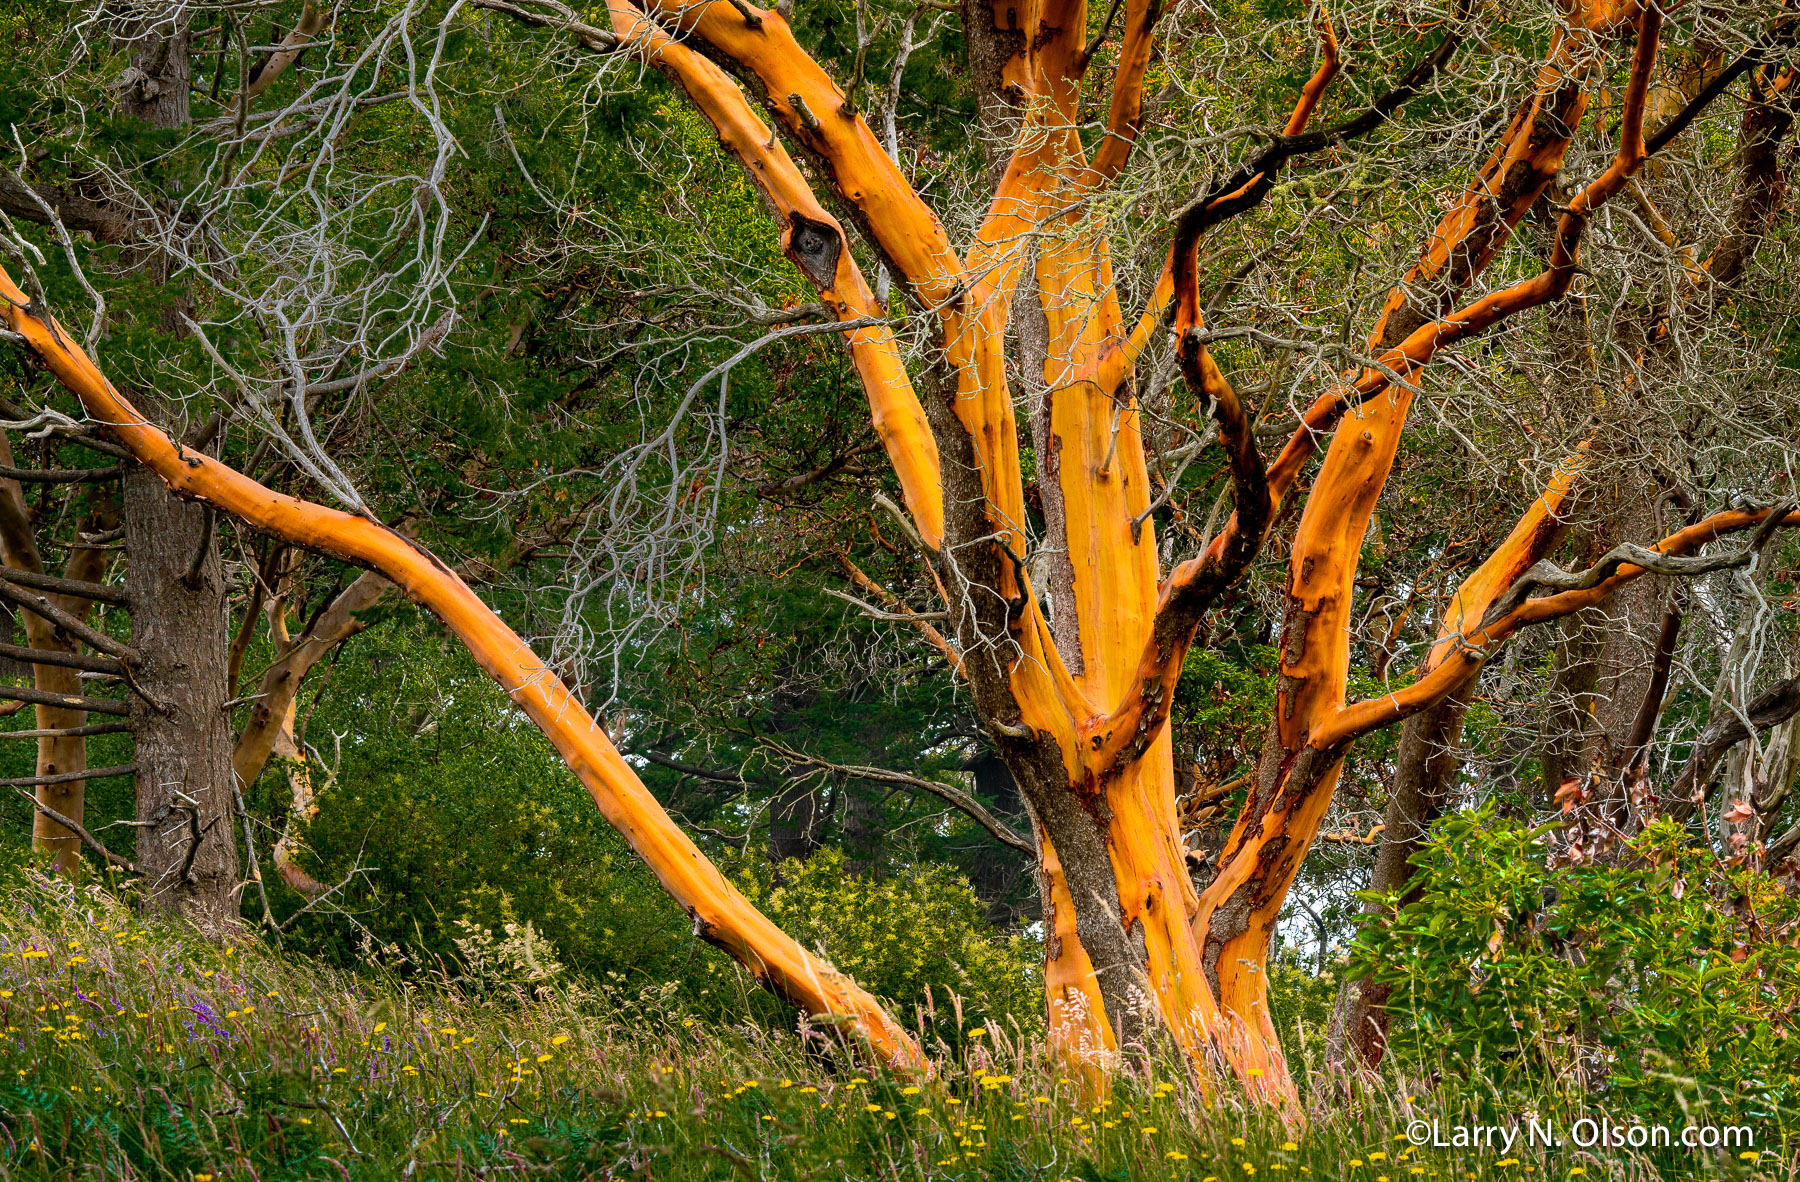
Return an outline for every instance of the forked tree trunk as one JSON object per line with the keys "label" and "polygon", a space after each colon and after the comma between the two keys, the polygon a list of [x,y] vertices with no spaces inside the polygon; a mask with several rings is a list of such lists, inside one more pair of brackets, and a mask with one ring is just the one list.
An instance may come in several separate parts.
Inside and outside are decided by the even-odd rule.
{"label": "forked tree trunk", "polygon": [[[1622,594],[1565,618],[1556,649],[1550,709],[1543,721],[1539,752],[1545,804],[1566,779],[1594,776],[1596,759],[1611,756],[1601,770],[1609,780],[1626,779],[1652,739],[1679,621],[1678,602],[1656,594],[1661,579],[1641,579],[1627,585]],[[1776,84],[1758,93],[1743,113],[1733,217],[1710,257],[1688,273],[1689,284],[1673,315],[1684,315],[1729,293],[1764,240],[1785,176],[1776,151],[1794,123],[1790,107],[1774,97],[1796,80],[1790,68]],[[1408,858],[1445,797],[1459,768],[1450,748],[1465,708],[1462,691],[1407,721],[1398,757],[1399,766],[1372,888],[1382,893],[1401,893],[1412,872]],[[1583,417],[1591,407],[1609,407],[1596,366],[1597,350],[1583,303],[1578,300],[1551,310],[1550,339],[1577,382],[1552,391],[1566,416]],[[1346,984],[1342,1014],[1332,1036],[1334,1061],[1372,1069],[1384,1055],[1389,1024],[1387,987],[1367,981]],[[1630,533],[1654,536],[1662,524],[1651,520],[1657,497],[1626,456],[1627,488],[1610,479],[1590,494],[1599,503],[1586,510],[1615,541]],[[1638,352],[1637,382],[1656,382],[1673,364],[1673,335],[1664,321],[1631,328],[1650,348]],[[1671,251],[1682,245],[1646,196],[1638,196],[1643,211]],[[1700,80],[1688,78],[1684,92],[1662,95],[1660,118],[1672,117],[1681,99],[1692,99]],[[1783,745],[1778,775],[1783,795],[1793,775],[1793,754]],[[1618,451],[1621,431],[1616,424],[1610,432],[1596,432],[1607,450]],[[1667,805],[1679,820],[1691,806],[1678,796]],[[1626,784],[1601,807],[1627,803]],[[1599,456],[1594,466],[1619,467],[1619,457]],[[1588,544],[1588,559],[1607,548]]]}
{"label": "forked tree trunk", "polygon": [[[945,602],[971,698],[1031,808],[1045,890],[1051,1032],[1059,1048],[1098,1069],[1119,1052],[1168,1036],[1199,1062],[1221,1053],[1255,1096],[1292,1103],[1295,1096],[1266,1007],[1267,938],[1328,805],[1342,757],[1356,737],[1430,707],[1468,681],[1515,630],[1589,606],[1645,572],[1628,564],[1597,573],[1589,587],[1490,609],[1541,551],[1536,507],[1469,583],[1463,618],[1419,681],[1365,702],[1345,703],[1351,608],[1362,537],[1394,461],[1420,374],[1440,350],[1567,293],[1588,219],[1645,160],[1642,110],[1662,22],[1658,8],[1579,4],[1498,145],[1394,292],[1370,341],[1381,361],[1321,393],[1279,457],[1265,467],[1239,399],[1200,340],[1199,237],[1264,198],[1292,152],[1375,129],[1446,62],[1460,34],[1448,33],[1376,107],[1312,138],[1301,134],[1337,66],[1335,38],[1325,31],[1325,62],[1297,101],[1284,138],[1180,216],[1165,277],[1134,328],[1123,318],[1104,231],[1082,213],[1125,165],[1141,122],[1144,78],[1160,4],[1127,0],[1106,134],[1090,155],[1080,136],[1088,9],[1078,0],[989,6],[995,28],[1028,34],[1001,39],[998,73],[1020,89],[1018,143],[966,259],[851,104],[801,47],[781,14],[740,3],[611,2],[608,9],[622,46],[675,77],[782,218],[784,252],[849,330],[845,340]],[[443,564],[375,522],[280,496],[207,457],[185,453],[154,429],[6,282],[0,313],[100,420],[168,482],[289,541],[377,569],[439,615],[545,733],[705,935],[811,1014],[847,1023],[891,1059],[917,1064],[917,1047],[868,994],[805,952],[749,905],[675,826],[556,676]],[[1250,798],[1205,892],[1196,896],[1181,847],[1167,719],[1169,702],[1200,618],[1261,549],[1272,519],[1328,434],[1332,442],[1305,503],[1292,556],[1277,719]],[[1237,510],[1207,552],[1162,577],[1149,513],[1149,480],[1129,375],[1173,302],[1184,376],[1220,424]],[[1561,208],[1549,265],[1461,308],[1457,304],[1558,170],[1603,59],[1599,41],[1627,36],[1638,33],[1612,164]],[[1043,312],[1043,393],[1032,408],[1064,498],[1060,534],[1074,574],[1054,631],[1030,577],[1023,479],[1006,352],[1015,291]],[[843,233],[746,92],[820,162],[894,274],[935,318],[940,348],[914,383]],[[1728,531],[1776,525],[1771,512],[1725,511],[1662,543],[1684,554]]]}
{"label": "forked tree trunk", "polygon": [[239,863],[233,781],[225,587],[210,508],[175,497],[155,471],[138,467],[124,477],[123,509],[128,591],[132,601],[132,643],[142,657],[133,677],[143,693],[132,695],[132,719],[136,742],[138,844],[136,861],[152,905],[217,933],[235,925],[238,913]]}

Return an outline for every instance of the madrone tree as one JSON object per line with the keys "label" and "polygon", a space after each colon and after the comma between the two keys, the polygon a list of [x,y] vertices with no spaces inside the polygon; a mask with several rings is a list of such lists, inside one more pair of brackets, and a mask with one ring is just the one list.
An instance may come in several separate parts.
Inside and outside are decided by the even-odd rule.
{"label": "madrone tree", "polygon": [[[1358,738],[1464,696],[1490,657],[1521,628],[1597,607],[1645,575],[1678,577],[1751,562],[1774,529],[1800,522],[1766,483],[1756,504],[1737,486],[1664,537],[1623,538],[1574,574],[1545,560],[1608,440],[1585,438],[1554,458],[1526,513],[1460,583],[1421,667],[1368,700],[1349,700],[1352,618],[1364,540],[1419,403],[1458,345],[1571,295],[1594,223],[1653,159],[1737,86],[1750,130],[1728,175],[1741,194],[1737,249],[1754,250],[1775,211],[1781,172],[1756,148],[1789,86],[1787,17],[1777,8],[1680,15],[1630,0],[1570,0],[1514,39],[1541,58],[1521,90],[1451,81],[1462,53],[1496,53],[1494,16],[1468,5],[1407,16],[1406,59],[1359,61],[1329,9],[1316,12],[1317,68],[1293,96],[1285,127],[1224,133],[1242,151],[1213,179],[1154,177],[1193,190],[1164,236],[1166,265],[1134,308],[1114,260],[1115,203],[1143,199],[1133,178],[1148,117],[1195,99],[1173,82],[1151,93],[1174,17],[1154,0],[1121,0],[1099,14],[1078,0],[964,6],[960,18],[991,162],[990,191],[959,242],[865,115],[863,64],[840,86],[799,43],[786,13],[734,0],[609,2],[604,19],[545,0],[469,0],[474,8],[669,75],[758,188],[779,228],[783,251],[840,329],[905,504],[894,508],[940,599],[928,610],[890,601],[881,611],[912,623],[949,661],[1030,807],[1044,899],[1051,1040],[1060,1052],[1097,1069],[1164,1039],[1210,1070],[1222,1063],[1254,1094],[1279,1102],[1295,1095],[1267,1008],[1265,965],[1278,915],[1326,814],[1346,754]],[[347,513],[273,491],[167,432],[113,385],[27,288],[5,280],[6,326],[80,401],[88,416],[173,490],[281,539],[371,569],[438,615],[540,728],[705,936],[818,1021],[843,1025],[896,1065],[919,1064],[919,1049],[880,1004],[758,914],[672,822],[562,679],[447,566],[344,494],[330,458],[307,439],[308,472],[357,510]],[[1440,215],[1368,323],[1341,333],[1291,426],[1246,405],[1217,352],[1245,340],[1307,352],[1307,339],[1213,321],[1208,309],[1251,272],[1208,274],[1206,243],[1260,207],[1294,170],[1371,151],[1413,104],[1484,132],[1473,156],[1455,134],[1411,149],[1434,152]],[[1245,803],[1199,891],[1181,829],[1168,711],[1196,630],[1287,521],[1277,704]],[[1165,356],[1211,419],[1231,488],[1193,557],[1166,562],[1157,529],[1171,480],[1147,459],[1148,403]],[[1542,222],[1536,250],[1513,249],[1534,210]],[[1579,136],[1606,147],[1564,170]],[[1276,262],[1305,224],[1266,251]],[[322,27],[310,5],[298,38]]]}

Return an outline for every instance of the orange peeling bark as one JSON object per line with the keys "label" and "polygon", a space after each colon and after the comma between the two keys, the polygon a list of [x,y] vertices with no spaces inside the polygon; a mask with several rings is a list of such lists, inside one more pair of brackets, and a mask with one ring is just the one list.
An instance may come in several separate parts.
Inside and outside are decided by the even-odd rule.
{"label": "orange peeling bark", "polygon": [[[737,84],[714,63],[676,42],[624,0],[612,0],[610,8],[615,30],[646,62],[669,73],[713,126],[726,150],[736,157],[769,202],[782,227],[784,250],[839,320],[882,319],[886,316],[861,272],[839,223],[818,201],[802,174],[770,128],[755,114]],[[869,324],[845,333],[852,360],[870,406],[872,421],[899,478],[906,505],[924,541],[934,548],[941,544],[943,528],[942,490],[936,446],[889,327]]]}
{"label": "orange peeling bark", "polygon": [[917,1045],[871,996],[821,958],[810,954],[748,903],[675,824],[564,683],[451,569],[401,535],[372,521],[277,493],[210,457],[182,448],[144,420],[61,329],[33,314],[27,296],[0,270],[0,307],[8,328],[19,334],[86,410],[180,495],[194,497],[287,542],[378,571],[442,620],[483,668],[546,735],[606,816],[692,918],[697,934],[725,950],[776,992],[819,1020],[841,1025],[894,1067],[923,1072],[927,1067]]}
{"label": "orange peeling bark", "polygon": [[[1277,1056],[1267,1018],[1264,958],[1274,924],[1298,868],[1315,839],[1341,770],[1343,743],[1325,741],[1345,712],[1350,612],[1362,540],[1397,453],[1414,391],[1371,369],[1353,395],[1321,399],[1328,413],[1343,413],[1299,522],[1289,564],[1290,579],[1272,743],[1250,800],[1228,840],[1217,877],[1204,894],[1195,927],[1222,1008],[1241,1019],[1252,1042],[1260,1036]],[[1558,60],[1541,71],[1537,92],[1515,117],[1494,156],[1443,221],[1407,280],[1393,292],[1370,341],[1377,348],[1403,334],[1405,341],[1387,354],[1406,378],[1457,331],[1412,310],[1407,291],[1426,290],[1445,303],[1487,265],[1559,168],[1586,96]],[[1564,291],[1586,215],[1620,187],[1643,157],[1641,115],[1661,22],[1653,9],[1641,13],[1618,158],[1602,177],[1578,194],[1563,218],[1549,269],[1522,294],[1484,308],[1482,326]],[[1582,45],[1560,34],[1552,53],[1565,61]],[[1298,473],[1295,463],[1278,476],[1283,485]],[[1403,315],[1423,322],[1409,333]],[[1271,471],[1271,496],[1277,496],[1278,473]]]}

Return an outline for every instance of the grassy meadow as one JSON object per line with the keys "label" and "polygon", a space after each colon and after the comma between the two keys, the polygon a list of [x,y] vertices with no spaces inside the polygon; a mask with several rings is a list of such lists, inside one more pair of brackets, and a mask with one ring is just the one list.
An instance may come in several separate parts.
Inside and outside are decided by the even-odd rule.
{"label": "grassy meadow", "polygon": [[[1413,1148],[1405,1131],[1410,1122],[1477,1123],[1497,1105],[1520,1106],[1470,1080],[1387,1080],[1346,1093],[1312,1074],[1307,1118],[1286,1120],[1226,1092],[1207,1096],[1181,1072],[1142,1064],[1099,1097],[1058,1072],[1033,1044],[1000,1027],[960,1028],[954,1003],[924,1017],[936,1075],[927,1081],[894,1077],[858,1060],[821,1033],[711,1024],[684,1015],[665,992],[635,996],[574,986],[471,994],[448,982],[432,986],[296,963],[250,937],[225,946],[152,922],[96,886],[77,889],[36,879],[10,887],[0,911],[0,1179],[180,1179],[186,1182],[305,1179],[932,1179],[1107,1180],[1189,1178],[1210,1182],[1295,1176],[1374,1182],[1427,1180],[1700,1177],[1796,1179],[1792,1147],[1729,1154],[1644,1156],[1625,1151]],[[1543,1118],[1568,1117],[1549,1091],[1529,1101]]]}

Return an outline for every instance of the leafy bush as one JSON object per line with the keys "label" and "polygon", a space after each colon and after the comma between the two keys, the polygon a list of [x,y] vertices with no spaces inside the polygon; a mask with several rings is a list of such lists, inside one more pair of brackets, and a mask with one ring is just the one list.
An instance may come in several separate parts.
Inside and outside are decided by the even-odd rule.
{"label": "leafy bush", "polygon": [[1322,972],[1315,972],[1309,958],[1285,950],[1271,958],[1268,964],[1268,1005],[1270,1015],[1297,1086],[1309,1087],[1311,1070],[1324,1065],[1328,1031],[1339,990],[1341,965],[1336,964]]}
{"label": "leafy bush", "polygon": [[776,886],[748,880],[746,890],[776,923],[804,945],[815,948],[870,991],[899,1004],[904,1015],[917,1006],[941,1009],[960,999],[963,1016],[999,1020],[1009,1016],[1028,1029],[1042,1024],[1041,944],[1027,936],[996,937],[983,916],[983,906],[964,879],[944,866],[920,866],[884,879],[850,874],[841,850],[826,849],[805,862],[791,861],[783,866]]}
{"label": "leafy bush", "polygon": [[[321,883],[336,883],[360,868],[335,903],[300,918],[288,935],[288,946],[348,966],[366,962],[371,946],[387,951],[392,968],[404,955],[415,969],[475,972],[466,947],[472,929],[501,934],[528,924],[571,973],[596,979],[619,973],[641,983],[672,979],[708,989],[725,958],[695,941],[685,917],[594,805],[550,745],[464,652],[409,609],[398,609],[354,640],[355,657],[331,669],[330,689],[310,711],[309,734],[336,775],[317,771],[319,814],[303,827],[303,864]],[[247,794],[253,814],[280,817],[289,807],[287,785],[273,768]],[[263,871],[281,914],[291,914],[305,902],[287,890],[273,865]]]}
{"label": "leafy bush", "polygon": [[1708,1107],[1743,1118],[1793,1123],[1800,1039],[1794,1025],[1800,1002],[1800,950],[1792,943],[1800,906],[1793,884],[1725,865],[1667,821],[1650,826],[1617,865],[1552,865],[1545,837],[1555,826],[1526,827],[1483,810],[1445,819],[1415,861],[1419,901],[1386,911],[1365,925],[1352,951],[1351,973],[1392,983],[1396,1051],[1449,1069],[1478,1067],[1496,1079],[1537,1076],[1596,1091],[1621,1108],[1658,1118]]}

